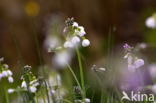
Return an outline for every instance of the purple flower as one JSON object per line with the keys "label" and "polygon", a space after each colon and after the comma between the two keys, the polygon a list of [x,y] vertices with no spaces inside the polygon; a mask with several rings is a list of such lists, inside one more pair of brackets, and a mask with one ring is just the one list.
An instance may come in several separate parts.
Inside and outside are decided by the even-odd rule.
{"label": "purple flower", "polygon": [[131,48],[127,43],[125,44],[124,44],[123,48],[126,49],[130,49]]}
{"label": "purple flower", "polygon": [[144,60],[142,59],[138,59],[134,62],[135,68],[138,68],[144,65]]}

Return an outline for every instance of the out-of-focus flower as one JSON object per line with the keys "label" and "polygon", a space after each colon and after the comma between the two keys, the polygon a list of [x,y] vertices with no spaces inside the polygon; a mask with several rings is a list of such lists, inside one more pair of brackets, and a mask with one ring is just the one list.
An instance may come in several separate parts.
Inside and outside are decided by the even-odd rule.
{"label": "out-of-focus flower", "polygon": [[90,41],[88,39],[84,39],[82,42],[82,46],[85,47],[89,46],[90,45]]}
{"label": "out-of-focus flower", "polygon": [[2,73],[3,77],[7,77],[8,76],[8,72],[7,71],[3,71]]}
{"label": "out-of-focus flower", "polygon": [[85,98],[85,103],[90,103],[90,99],[89,98]]}
{"label": "out-of-focus flower", "polygon": [[147,48],[147,44],[145,43],[142,43],[138,44],[138,47],[142,49],[143,49]]}
{"label": "out-of-focus flower", "polygon": [[70,41],[66,41],[64,44],[65,49],[66,48],[70,48],[74,47],[73,43]]}
{"label": "out-of-focus flower", "polygon": [[37,90],[38,89],[34,86],[30,86],[30,88],[29,86],[30,92],[35,93]]}
{"label": "out-of-focus flower", "polygon": [[89,98],[85,98],[84,100],[79,100],[81,99],[74,100],[75,103],[90,103],[91,102]]}
{"label": "out-of-focus flower", "polygon": [[7,70],[8,75],[12,76],[14,74],[9,70]]}
{"label": "out-of-focus flower", "polygon": [[148,66],[148,68],[150,75],[152,78],[152,79],[156,79],[156,64],[152,64]]}
{"label": "out-of-focus flower", "polygon": [[10,67],[6,64],[2,64],[1,62],[5,59],[4,58],[0,60],[0,75],[0,79],[4,78],[8,78],[9,83],[13,83],[14,80],[12,76],[13,75],[12,71],[8,69]]}
{"label": "out-of-focus flower", "polygon": [[145,23],[148,28],[152,28],[152,29],[156,28],[156,19],[154,15],[152,16],[147,18]]}
{"label": "out-of-focus flower", "polygon": [[25,11],[28,16],[33,16],[31,17],[36,16],[39,14],[40,8],[39,4],[38,3],[34,1],[29,1],[31,2],[26,3],[25,7]]}
{"label": "out-of-focus flower", "polygon": [[135,68],[138,68],[144,65],[144,60],[142,59],[137,59],[134,63]]}
{"label": "out-of-focus flower", "polygon": [[156,94],[156,84],[154,84],[151,88],[152,92]]}
{"label": "out-of-focus flower", "polygon": [[45,40],[44,42],[44,46],[49,49],[49,48],[53,49],[60,45],[60,40],[55,36],[48,35]]}
{"label": "out-of-focus flower", "polygon": [[79,37],[77,36],[72,37],[72,40],[71,40],[74,45],[80,42],[81,41]]}
{"label": "out-of-focus flower", "polygon": [[130,46],[126,43],[127,44],[123,44],[125,45],[123,46],[125,50],[126,54],[124,57],[124,59],[127,59],[128,66],[128,70],[133,71],[133,72],[138,68],[139,68],[144,65],[144,60],[139,58],[133,54],[133,50],[134,48]]}
{"label": "out-of-focus flower", "polygon": [[14,81],[13,77],[9,76],[8,79],[9,82],[11,83],[15,82]]}
{"label": "out-of-focus flower", "polygon": [[54,66],[59,67],[64,67],[68,64],[69,64],[72,58],[73,52],[72,50],[61,50],[63,51],[58,51],[54,56],[52,59],[52,61],[54,64]]}
{"label": "out-of-focus flower", "polygon": [[14,90],[16,89],[10,89],[12,88],[8,89],[8,93],[10,94],[16,91]]}
{"label": "out-of-focus flower", "polygon": [[25,81],[22,81],[21,87],[23,88],[27,88],[27,85]]}

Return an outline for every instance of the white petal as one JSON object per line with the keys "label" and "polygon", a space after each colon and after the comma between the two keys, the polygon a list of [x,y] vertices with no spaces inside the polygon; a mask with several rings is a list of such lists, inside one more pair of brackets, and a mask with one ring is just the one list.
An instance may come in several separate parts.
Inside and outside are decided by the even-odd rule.
{"label": "white petal", "polygon": [[14,74],[9,70],[7,70],[7,73],[11,76]]}
{"label": "white petal", "polygon": [[73,42],[67,41],[64,43],[64,47],[67,48],[72,48],[74,45],[71,43]]}
{"label": "white petal", "polygon": [[73,44],[76,44],[80,42],[80,38],[78,36],[74,36],[71,41],[72,41]]}
{"label": "white petal", "polygon": [[147,18],[146,22],[146,26],[150,28],[156,28],[156,19],[154,17],[151,17]]}
{"label": "white petal", "polygon": [[76,22],[74,22],[73,25],[74,27],[78,27],[78,23]]}
{"label": "white petal", "polygon": [[16,90],[12,89],[8,89],[8,93],[10,94],[14,92]]}
{"label": "white petal", "polygon": [[25,81],[23,81],[21,85],[22,88],[27,88],[27,85]]}
{"label": "white petal", "polygon": [[37,88],[33,86],[31,86],[29,87],[30,91],[30,92],[35,93],[37,90]]}
{"label": "white petal", "polygon": [[88,39],[84,39],[82,42],[82,46],[85,47],[89,46],[90,45],[90,41]]}
{"label": "white petal", "polygon": [[8,76],[8,72],[7,71],[3,71],[2,73],[3,77],[7,77]]}
{"label": "white petal", "polygon": [[8,79],[9,82],[11,83],[15,82],[14,81],[13,77],[9,76]]}

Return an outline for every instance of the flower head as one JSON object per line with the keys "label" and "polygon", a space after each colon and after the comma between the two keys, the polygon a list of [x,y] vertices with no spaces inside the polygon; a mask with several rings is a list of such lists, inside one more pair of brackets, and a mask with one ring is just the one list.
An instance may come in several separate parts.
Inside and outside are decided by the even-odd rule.
{"label": "flower head", "polygon": [[153,28],[151,29],[156,28],[156,18],[155,18],[152,16],[148,18],[147,19],[145,23],[148,28]]}
{"label": "flower head", "polygon": [[134,63],[135,67],[138,68],[144,65],[144,60],[142,59],[137,59]]}
{"label": "flower head", "polygon": [[77,36],[72,37],[72,40],[71,40],[73,44],[76,44],[80,42],[81,41],[79,37]]}
{"label": "flower head", "polygon": [[85,103],[90,103],[90,99],[89,98],[85,98]]}
{"label": "flower head", "polygon": [[90,45],[90,41],[88,39],[84,39],[82,42],[82,46],[85,47],[89,46]]}
{"label": "flower head", "polygon": [[16,91],[14,90],[16,89],[10,89],[12,88],[8,89],[8,93],[10,94]]}
{"label": "flower head", "polygon": [[15,82],[14,81],[13,77],[9,76],[8,79],[9,82],[11,83]]}

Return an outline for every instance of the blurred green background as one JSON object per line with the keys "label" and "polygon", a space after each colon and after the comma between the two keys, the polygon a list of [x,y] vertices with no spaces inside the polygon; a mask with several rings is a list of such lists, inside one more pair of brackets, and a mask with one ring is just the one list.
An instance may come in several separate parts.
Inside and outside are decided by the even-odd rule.
{"label": "blurred green background", "polygon": [[[18,73],[20,70],[19,65],[24,64],[28,64],[34,67],[38,67],[40,63],[39,55],[43,56],[45,62],[48,61],[46,57],[48,56],[47,52],[44,48],[44,41],[46,37],[49,23],[55,21],[55,19],[51,20],[51,18],[55,18],[61,20],[63,24],[63,21],[68,17],[74,17],[79,24],[84,26],[87,33],[87,38],[89,38],[91,42],[91,46],[87,50],[90,52],[85,52],[89,63],[91,64],[106,55],[108,46],[110,32],[111,32],[112,46],[110,46],[113,51],[117,48],[121,48],[121,44],[126,42],[132,44],[140,42],[144,42],[155,43],[156,41],[156,30],[151,30],[145,27],[145,22],[146,18],[152,15],[156,10],[156,0],[78,0],[80,1],[74,0],[0,0],[0,57],[4,57],[7,64],[9,64],[12,68],[13,72]],[[151,53],[155,53],[149,50],[148,55]]]}

